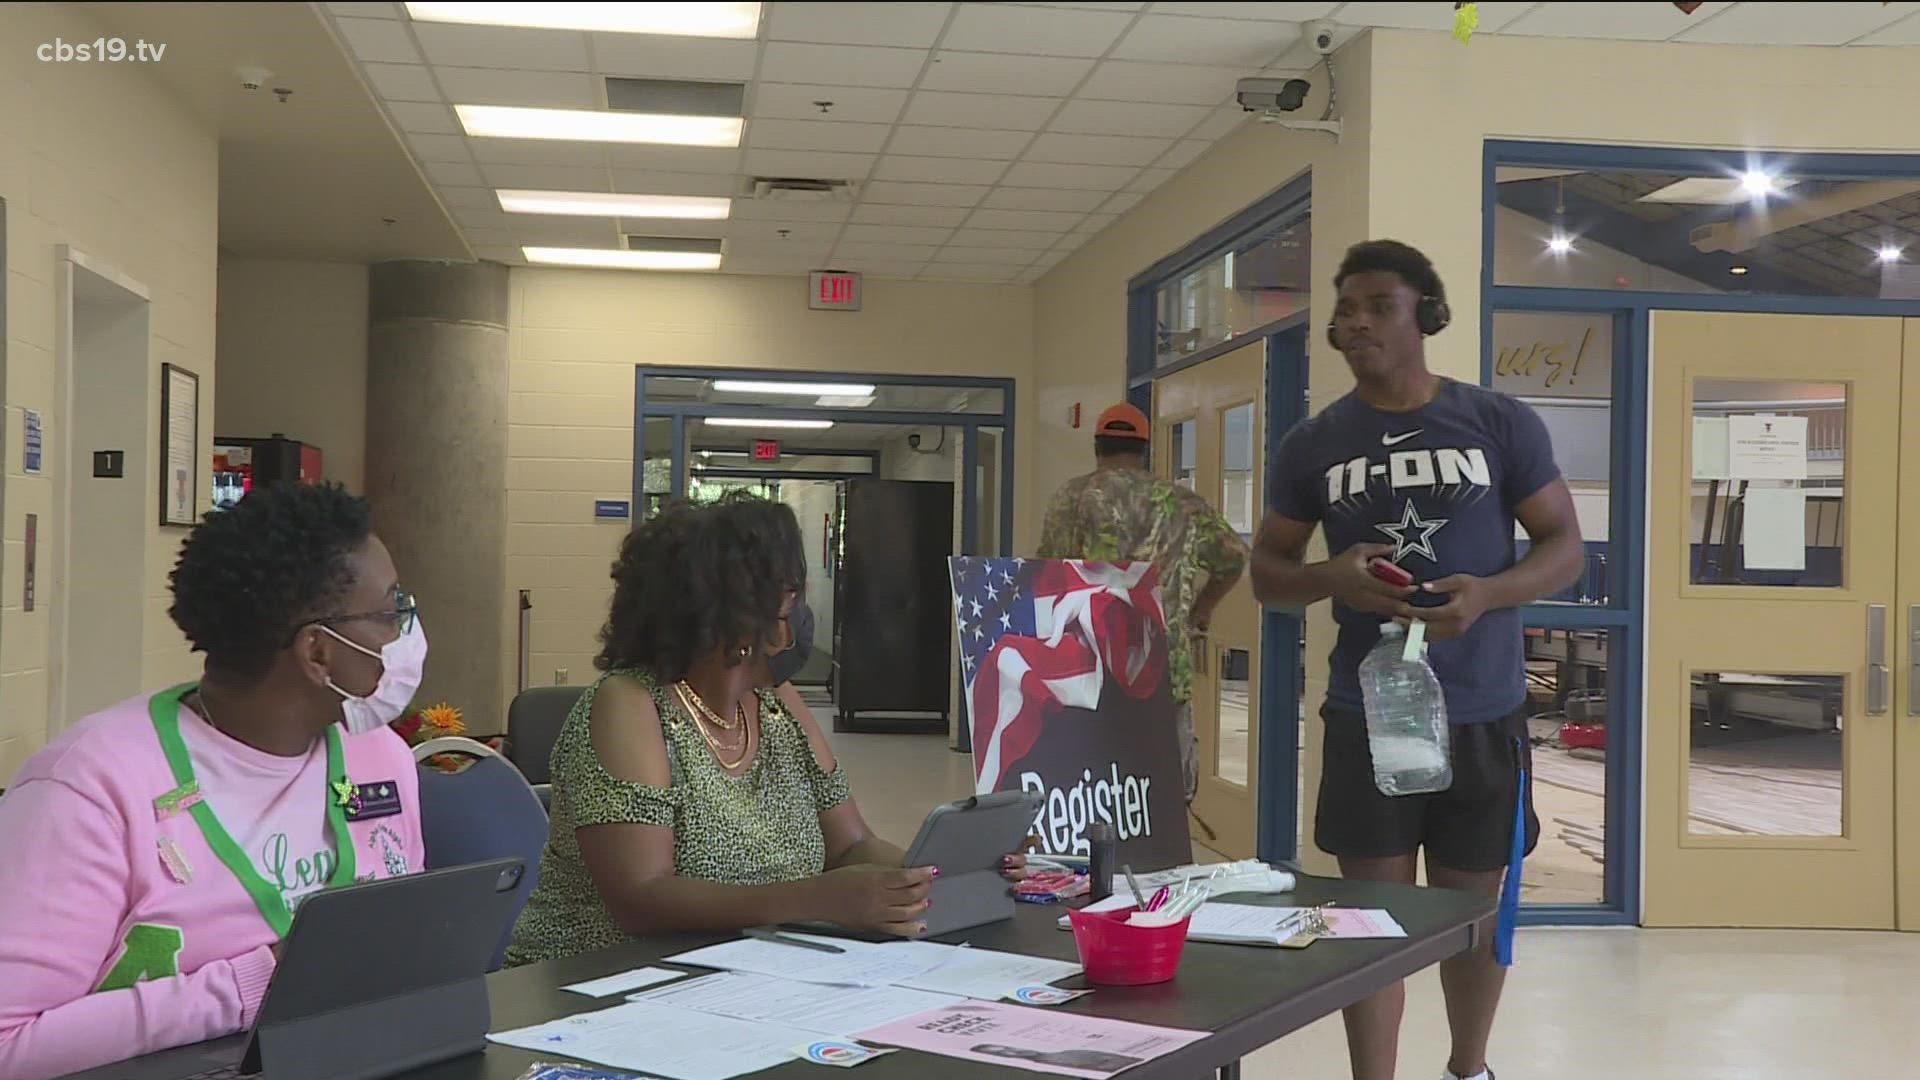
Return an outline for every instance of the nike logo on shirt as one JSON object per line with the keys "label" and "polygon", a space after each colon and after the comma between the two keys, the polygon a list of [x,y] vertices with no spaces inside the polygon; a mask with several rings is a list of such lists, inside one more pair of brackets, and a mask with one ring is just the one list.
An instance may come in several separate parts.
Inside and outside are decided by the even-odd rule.
{"label": "nike logo on shirt", "polygon": [[1383,446],[1391,447],[1421,434],[1424,429],[1417,429],[1398,435],[1382,434],[1381,441]]}

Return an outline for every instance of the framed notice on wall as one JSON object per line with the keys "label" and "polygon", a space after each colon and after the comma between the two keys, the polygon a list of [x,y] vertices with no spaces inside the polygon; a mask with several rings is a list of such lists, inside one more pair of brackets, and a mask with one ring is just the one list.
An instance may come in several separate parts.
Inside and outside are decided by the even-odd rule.
{"label": "framed notice on wall", "polygon": [[199,463],[198,432],[198,375],[171,364],[162,364],[162,410],[159,453],[160,469],[160,525],[189,527],[196,524]]}

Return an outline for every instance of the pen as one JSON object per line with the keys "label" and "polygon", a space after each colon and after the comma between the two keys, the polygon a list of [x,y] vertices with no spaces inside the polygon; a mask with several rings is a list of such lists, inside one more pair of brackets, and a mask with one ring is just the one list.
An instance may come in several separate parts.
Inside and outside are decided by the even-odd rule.
{"label": "pen", "polygon": [[798,947],[835,954],[844,954],[846,950],[837,946],[786,935],[774,928],[748,928],[743,931],[744,936],[751,939]]}
{"label": "pen", "polygon": [[1156,911],[1166,904],[1170,896],[1170,889],[1163,885],[1148,902],[1147,910]]}
{"label": "pen", "polygon": [[1149,910],[1146,898],[1142,892],[1139,884],[1129,863],[1122,865],[1123,874],[1136,901],[1137,909],[1143,911]]}

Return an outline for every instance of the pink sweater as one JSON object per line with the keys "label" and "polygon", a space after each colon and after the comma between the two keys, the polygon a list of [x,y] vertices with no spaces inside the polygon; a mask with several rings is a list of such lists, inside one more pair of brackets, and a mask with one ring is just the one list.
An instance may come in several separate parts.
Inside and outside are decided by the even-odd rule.
{"label": "pink sweater", "polygon": [[[82,1070],[157,1050],[249,1029],[274,971],[276,935],[241,882],[215,855],[188,811],[162,813],[154,801],[177,788],[142,696],[82,720],[25,763],[0,802],[0,1078],[24,1080]],[[419,870],[424,864],[415,767],[410,750],[397,734],[386,730],[341,739],[346,775],[355,785],[391,781],[399,793],[400,812],[347,822],[359,880]],[[245,769],[200,775],[208,805],[218,810],[223,796],[211,783],[250,784]],[[325,814],[323,781],[312,796],[315,835]],[[253,791],[228,791],[228,805],[253,805]],[[284,774],[261,773],[260,784],[287,783]],[[192,754],[199,761],[205,744],[195,741]]]}

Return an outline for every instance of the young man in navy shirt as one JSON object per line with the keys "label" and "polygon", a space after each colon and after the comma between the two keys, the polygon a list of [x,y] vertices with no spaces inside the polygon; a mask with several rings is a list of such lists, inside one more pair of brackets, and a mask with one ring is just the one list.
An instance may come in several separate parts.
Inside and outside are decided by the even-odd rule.
{"label": "young man in navy shirt", "polygon": [[[1355,389],[1284,436],[1272,474],[1269,507],[1253,554],[1253,585],[1263,604],[1302,606],[1331,597],[1339,633],[1331,658],[1315,843],[1338,858],[1345,878],[1414,883],[1418,850],[1425,848],[1428,883],[1497,897],[1514,847],[1516,811],[1524,810],[1524,849],[1531,852],[1539,830],[1521,774],[1528,765],[1521,606],[1566,587],[1583,568],[1583,548],[1570,493],[1555,464],[1547,431],[1531,409],[1508,396],[1434,375],[1426,366],[1423,340],[1448,324],[1444,287],[1428,258],[1408,245],[1380,239],[1351,247],[1336,275],[1337,302],[1327,334],[1354,372]],[[1430,661],[1444,689],[1451,729],[1453,781],[1444,793],[1389,797],[1374,786],[1357,666],[1377,641],[1382,621],[1413,619],[1427,622]],[[1489,943],[1442,963],[1441,978],[1452,1037],[1447,1080],[1491,1080],[1485,1053],[1504,977]],[[1345,1011],[1354,1080],[1391,1080],[1406,992],[1398,985]],[[1412,586],[1392,586],[1368,571],[1375,558],[1391,561],[1413,576]],[[1309,564],[1304,555],[1316,525],[1325,530],[1330,559]],[[1525,557],[1515,560],[1516,520],[1532,541]]]}

